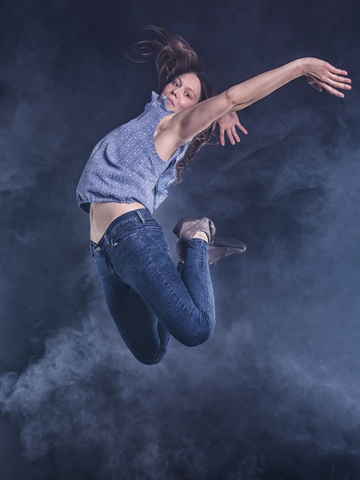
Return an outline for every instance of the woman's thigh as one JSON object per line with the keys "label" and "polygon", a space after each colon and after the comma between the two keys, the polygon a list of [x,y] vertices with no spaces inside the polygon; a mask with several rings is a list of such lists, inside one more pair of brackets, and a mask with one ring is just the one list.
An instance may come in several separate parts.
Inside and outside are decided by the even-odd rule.
{"label": "woman's thigh", "polygon": [[105,262],[100,256],[96,255],[95,260],[107,304],[112,317],[123,339],[130,350],[139,361],[146,364],[153,364],[157,363],[162,359],[166,352],[171,338],[169,333],[158,321],[155,315],[135,290],[111,272]]}

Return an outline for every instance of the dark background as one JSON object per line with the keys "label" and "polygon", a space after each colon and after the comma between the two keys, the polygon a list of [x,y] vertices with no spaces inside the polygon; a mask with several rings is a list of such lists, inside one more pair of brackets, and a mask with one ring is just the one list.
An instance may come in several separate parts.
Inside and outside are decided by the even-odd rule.
{"label": "dark background", "polygon": [[[109,480],[115,479],[198,480],[356,480],[360,478],[360,407],[359,350],[360,212],[359,98],[360,4],[357,0],[296,1],[274,0],[183,1],[63,0],[2,0],[0,18],[0,141],[1,263],[0,386],[0,477],[5,480]],[[192,350],[174,341],[162,364],[151,367],[139,364],[123,344],[106,309],[88,247],[88,218],[76,207],[75,187],[92,148],[108,131],[138,115],[158,87],[153,64],[140,64],[129,61],[130,45],[146,37],[138,30],[149,23],[162,26],[186,38],[203,60],[205,72],[220,91],[247,78],[301,56],[318,56],[349,72],[354,88],[342,99],[313,90],[302,77],[239,114],[249,133],[236,147],[207,146],[155,215],[165,230],[175,260],[176,239],[170,231],[180,217],[211,216],[220,233],[239,237],[248,245],[247,253],[225,259],[212,270],[218,321],[213,337],[205,344]]]}

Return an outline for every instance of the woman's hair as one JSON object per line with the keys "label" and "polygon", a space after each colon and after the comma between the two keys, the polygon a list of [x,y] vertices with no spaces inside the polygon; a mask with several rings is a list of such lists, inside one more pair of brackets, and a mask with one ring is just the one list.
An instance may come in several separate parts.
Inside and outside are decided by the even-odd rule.
{"label": "woman's hair", "polygon": [[[136,43],[134,47],[135,52],[144,57],[150,58],[154,59],[157,71],[160,86],[161,83],[165,86],[181,75],[187,73],[192,73],[196,75],[200,81],[201,85],[201,91],[200,102],[216,95],[216,91],[204,74],[201,73],[202,66],[198,56],[189,44],[181,37],[173,34],[162,28],[154,26],[150,26],[145,28],[154,31],[161,37],[160,40],[147,40]],[[212,125],[193,138],[182,160],[178,162],[176,166],[177,172],[177,181],[181,181],[181,176],[185,169],[191,162],[196,153],[210,140],[213,130]]]}

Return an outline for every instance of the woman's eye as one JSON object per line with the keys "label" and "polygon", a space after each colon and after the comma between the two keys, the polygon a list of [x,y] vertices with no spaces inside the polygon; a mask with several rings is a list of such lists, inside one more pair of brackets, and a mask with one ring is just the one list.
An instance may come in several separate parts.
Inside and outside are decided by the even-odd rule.
{"label": "woman's eye", "polygon": [[186,95],[190,100],[190,95],[187,93],[185,93],[185,97]]}
{"label": "woman's eye", "polygon": [[178,86],[178,84],[175,80],[173,83],[174,86]]}

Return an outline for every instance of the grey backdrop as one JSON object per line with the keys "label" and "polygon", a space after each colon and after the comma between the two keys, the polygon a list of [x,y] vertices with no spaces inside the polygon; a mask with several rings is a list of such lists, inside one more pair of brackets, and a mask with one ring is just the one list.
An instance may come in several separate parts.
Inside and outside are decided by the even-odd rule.
{"label": "grey backdrop", "polygon": [[[360,274],[359,48],[360,4],[355,0],[253,0],[203,1],[142,0],[3,0],[1,7],[0,67],[1,242],[0,407],[0,469],[2,480],[184,479],[205,480],[346,480],[360,478],[359,280]],[[174,341],[162,364],[150,367],[139,364],[125,347],[108,314],[88,249],[88,219],[75,205],[75,187],[92,147],[110,130],[139,114],[157,86],[154,65],[132,63],[126,56],[131,44],[144,37],[139,28],[148,24],[160,25],[186,38],[202,58],[205,71],[219,90],[300,56],[318,56],[349,72],[354,87],[343,100],[310,88],[303,77],[239,114],[249,133],[236,147],[205,146],[181,184],[171,188],[171,195],[154,215],[164,227],[174,258],[176,239],[170,230],[180,217],[208,215],[221,233],[240,237],[249,247],[245,254],[223,260],[213,271],[218,326],[209,342],[192,350]]]}

